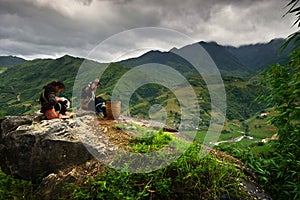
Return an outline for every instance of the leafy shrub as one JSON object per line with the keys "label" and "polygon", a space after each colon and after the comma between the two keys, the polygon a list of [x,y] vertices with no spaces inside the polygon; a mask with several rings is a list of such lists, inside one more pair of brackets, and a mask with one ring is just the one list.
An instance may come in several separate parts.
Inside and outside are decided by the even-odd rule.
{"label": "leafy shrub", "polygon": [[283,199],[287,197],[291,199],[300,199],[300,148],[299,150],[300,142],[300,122],[299,118],[300,114],[300,49],[295,49],[291,55],[291,61],[285,65],[276,65],[267,70],[264,74],[264,79],[262,80],[262,84],[268,86],[270,89],[270,95],[264,95],[259,98],[275,105],[276,114],[268,120],[268,121],[278,128],[278,132],[279,140],[273,144],[277,150],[262,163],[263,167],[268,170],[268,181],[265,182],[267,188],[278,198]]}
{"label": "leafy shrub", "polygon": [[73,199],[123,199],[219,199],[224,193],[234,198],[249,199],[247,192],[242,191],[239,185],[243,178],[243,174],[231,164],[217,161],[215,157],[208,155],[203,158],[199,157],[200,146],[192,145],[181,157],[167,167],[148,173],[138,173],[134,174],[125,172],[120,172],[116,170],[108,168],[106,172],[102,172],[93,178],[89,178],[87,183],[80,186],[74,186],[74,191],[72,195]]}
{"label": "leafy shrub", "polygon": [[0,170],[0,199],[33,199],[33,184],[29,181],[22,180],[16,179],[8,175],[7,175]]}
{"label": "leafy shrub", "polygon": [[168,144],[171,140],[171,136],[165,133],[161,130],[159,131],[149,131],[144,133],[143,136],[144,137],[136,137],[131,140],[130,145],[131,149],[135,152],[144,153],[158,150],[163,147],[163,146]]}

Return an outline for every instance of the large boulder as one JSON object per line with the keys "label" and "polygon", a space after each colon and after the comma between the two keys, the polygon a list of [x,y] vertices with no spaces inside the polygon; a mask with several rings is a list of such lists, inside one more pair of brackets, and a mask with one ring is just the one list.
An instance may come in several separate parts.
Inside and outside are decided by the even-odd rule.
{"label": "large boulder", "polygon": [[[42,117],[38,113],[30,115],[14,116],[8,116],[0,120],[1,125],[0,134],[0,168],[6,173],[24,179],[35,181],[37,181],[51,173],[56,173],[60,170],[72,166],[78,165],[84,163],[94,157],[92,156],[86,145],[80,138],[80,129],[86,130],[88,127],[81,127],[87,124],[93,120],[93,117],[88,115],[82,116],[75,119],[68,119],[64,120],[60,119],[48,120],[42,120]],[[98,141],[99,145],[103,148],[103,151],[97,149],[98,154],[107,153],[107,148],[108,143],[103,139]]]}
{"label": "large boulder", "polygon": [[[131,137],[129,133],[121,131],[117,126],[117,121],[103,120],[99,120],[91,113],[77,114],[77,117],[73,119],[67,119],[43,120],[40,114],[35,113],[30,115],[12,116],[7,116],[0,120],[0,167],[6,173],[24,179],[30,180],[39,184],[39,186],[34,193],[37,199],[66,199],[70,198],[72,191],[66,191],[64,188],[74,184],[79,186],[86,183],[90,177],[97,177],[99,172],[107,170],[105,169],[113,159],[115,152],[119,149],[125,149]],[[272,199],[269,195],[265,193],[257,183],[257,177],[251,170],[240,161],[224,153],[203,145],[203,150],[207,150],[210,154],[216,157],[217,161],[224,165],[233,164],[245,174],[245,178],[240,180],[241,190],[250,195],[252,199]],[[152,127],[159,130],[162,125],[164,130],[169,131],[175,137],[190,141],[190,138],[183,137],[180,133],[163,125],[151,121],[131,118],[122,118],[121,121],[123,126],[133,128],[135,125],[147,128]],[[231,199],[228,194],[224,194],[219,199]]]}
{"label": "large boulder", "polygon": [[2,137],[2,135],[4,135],[11,131],[15,130],[16,129],[21,125],[25,125],[25,124],[29,125],[33,123],[34,118],[32,115],[29,115],[25,116],[8,116],[4,118],[0,119],[0,140]]}

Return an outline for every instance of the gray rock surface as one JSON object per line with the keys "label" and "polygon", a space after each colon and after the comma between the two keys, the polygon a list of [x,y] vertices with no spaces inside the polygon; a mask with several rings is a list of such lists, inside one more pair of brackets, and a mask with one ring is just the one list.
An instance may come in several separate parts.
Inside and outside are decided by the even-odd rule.
{"label": "gray rock surface", "polygon": [[[103,171],[109,164],[118,148],[109,142],[106,136],[114,130],[118,135],[112,135],[112,137],[119,137],[127,132],[119,133],[118,129],[114,128],[117,122],[111,121],[100,121],[91,113],[77,113],[77,117],[73,119],[64,119],[44,120],[40,114],[36,113],[31,115],[7,116],[0,120],[0,168],[6,173],[22,179],[30,180],[39,184],[35,192],[38,199],[66,199],[71,195],[65,192],[64,187],[71,183],[80,185],[90,177],[96,176],[99,171]],[[255,174],[240,161],[222,152],[203,146],[204,150],[208,150],[210,154],[215,156],[219,162],[226,164],[227,162],[234,163],[236,167],[245,173],[245,180],[241,180],[240,184],[244,191],[255,199],[273,199],[261,189],[257,183],[257,178]],[[160,129],[163,127],[165,131],[169,130],[163,125],[150,121],[131,118],[120,119],[124,125],[132,127],[136,125],[147,128],[152,127]],[[178,131],[175,135],[171,129],[171,134],[185,140]],[[228,194],[224,194],[219,199],[232,199]]]}
{"label": "gray rock surface", "polygon": [[[0,145],[0,168],[6,173],[24,179],[35,181],[37,181],[51,173],[56,173],[60,170],[72,166],[78,165],[87,161],[93,158],[90,152],[91,148],[87,150],[87,145],[82,140],[81,129],[87,131],[87,124],[91,122],[94,118],[88,115],[79,117],[75,119],[66,119],[42,120],[41,115],[37,114],[18,116],[7,116],[3,119],[0,120],[1,125],[0,134],[1,132]],[[97,143],[102,147],[102,151],[97,148],[98,154],[106,154],[108,143],[103,139]]]}

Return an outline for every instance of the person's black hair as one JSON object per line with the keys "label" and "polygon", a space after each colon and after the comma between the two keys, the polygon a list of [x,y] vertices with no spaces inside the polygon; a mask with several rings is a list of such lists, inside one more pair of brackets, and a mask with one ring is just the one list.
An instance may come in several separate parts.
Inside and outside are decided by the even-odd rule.
{"label": "person's black hair", "polygon": [[65,89],[66,88],[64,83],[62,81],[58,80],[57,81],[53,81],[47,84],[47,85],[42,88],[45,88],[51,86],[52,87],[57,86],[62,89]]}

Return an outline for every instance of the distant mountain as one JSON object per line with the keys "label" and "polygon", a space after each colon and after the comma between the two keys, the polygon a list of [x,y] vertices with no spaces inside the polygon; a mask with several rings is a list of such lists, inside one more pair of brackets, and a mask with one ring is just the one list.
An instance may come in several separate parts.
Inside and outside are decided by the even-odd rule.
{"label": "distant mountain", "polygon": [[26,61],[27,60],[18,57],[12,56],[0,56],[0,67],[6,67],[13,66],[13,65],[22,63]]}
{"label": "distant mountain", "polygon": [[[183,58],[178,55],[182,51],[190,50],[193,54],[195,45],[199,45],[197,44],[193,44],[186,46],[179,49],[174,48],[167,52],[154,51],[150,51],[146,53],[139,57],[126,60],[119,63],[126,65],[133,66],[137,66],[149,63],[157,63],[170,66],[177,70],[181,73],[195,73],[197,72],[191,64]],[[223,46],[219,45],[214,42],[210,43],[200,42],[199,44],[205,48],[205,49],[209,54],[221,72],[230,74],[234,71],[238,72],[235,76],[245,75],[249,75],[248,69],[232,54]]]}
{"label": "distant mountain", "polygon": [[246,68],[252,72],[256,72],[269,66],[270,65],[287,61],[287,59],[286,55],[291,49],[291,45],[288,46],[281,54],[280,49],[280,47],[287,41],[284,39],[275,39],[273,40],[272,40],[268,43],[261,43],[257,44],[240,46],[240,47],[225,46],[225,50],[226,49],[238,59]]}
{"label": "distant mountain", "polygon": [[[241,63],[239,59],[225,48],[224,46],[220,45],[215,42],[202,42],[204,41],[197,43],[185,46],[179,49],[174,48],[170,51],[175,52],[176,52],[180,54],[181,50],[183,52],[189,52],[189,54],[195,53],[194,54],[194,56],[199,56],[194,52],[198,51],[196,45],[200,45],[204,48],[216,65],[220,71],[222,76],[226,76],[243,77],[247,77],[250,75],[250,71],[245,67],[243,63]],[[205,56],[201,55],[199,55],[200,56],[205,58]],[[201,53],[203,52],[198,52]]]}
{"label": "distant mountain", "polygon": [[166,65],[172,67],[177,70],[181,73],[190,73],[194,71],[195,70],[192,65],[183,58],[174,53],[170,51],[168,52],[154,51],[150,51],[146,53],[140,56],[140,57],[128,59],[123,61],[119,62],[119,64],[133,67],[135,66],[139,66],[145,64],[154,63],[158,63],[164,65]]}
{"label": "distant mountain", "polygon": [[199,43],[209,54],[214,61],[218,68],[221,69],[229,71],[239,70],[244,71],[248,71],[248,70],[240,60],[233,54],[229,51],[228,51],[226,47],[220,45],[215,42],[211,42],[207,43],[202,41],[203,42],[199,42]]}
{"label": "distant mountain", "polygon": [[158,63],[170,66],[182,73],[195,73],[193,66],[175,53],[183,50],[192,49],[189,51],[193,52],[194,45],[201,45],[211,57],[220,71],[223,77],[228,76],[247,78],[253,75],[258,71],[267,67],[272,64],[281,63],[287,60],[286,55],[292,47],[289,46],[281,55],[279,50],[286,40],[282,39],[274,39],[268,43],[264,43],[251,45],[246,45],[238,47],[220,45],[215,42],[204,42],[202,41],[198,43],[185,46],[179,49],[174,48],[167,52],[154,51],[150,51],[137,58],[133,58],[120,62],[120,64],[132,66],[136,66],[148,63]]}

